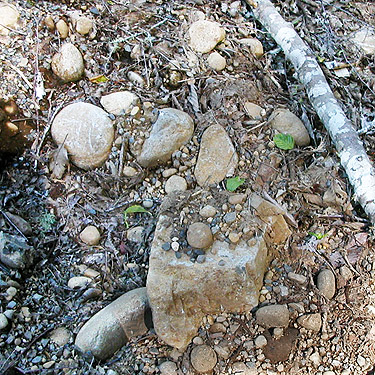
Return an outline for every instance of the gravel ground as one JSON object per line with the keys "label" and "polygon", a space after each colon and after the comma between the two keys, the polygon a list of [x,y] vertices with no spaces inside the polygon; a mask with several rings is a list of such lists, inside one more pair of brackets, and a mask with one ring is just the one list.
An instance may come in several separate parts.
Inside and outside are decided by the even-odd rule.
{"label": "gravel ground", "polygon": [[[216,352],[213,374],[373,374],[375,355],[375,258],[371,228],[360,208],[351,200],[352,193],[327,135],[278,47],[253,19],[251,11],[241,2],[193,1],[184,3],[169,1],[87,1],[17,1],[11,2],[18,7],[21,23],[0,42],[0,105],[13,98],[19,111],[9,117],[22,131],[31,133],[23,152],[24,137],[11,138],[11,154],[3,154],[0,192],[1,204],[0,230],[7,235],[24,236],[35,251],[33,265],[18,271],[0,262],[0,373],[11,374],[195,374],[192,350],[205,343]],[[189,190],[198,187],[194,174],[202,132],[213,123],[222,125],[234,143],[239,159],[237,174],[246,181],[235,192],[265,191],[288,210],[298,225],[285,245],[279,248],[267,271],[259,302],[261,306],[269,304],[288,304],[291,318],[289,328],[269,329],[262,328],[253,311],[243,315],[224,314],[205,317],[197,335],[185,352],[179,352],[160,341],[152,329],[145,336],[134,338],[106,362],[96,362],[93,357],[81,355],[74,346],[74,338],[83,324],[95,313],[126,292],[146,285],[149,253],[160,205],[166,193],[166,181],[174,173],[184,178]],[[341,77],[325,66],[325,72],[335,93],[344,103],[348,115],[359,129],[365,121],[370,125],[374,111],[374,54],[365,54],[348,42],[348,35],[364,25],[375,27],[373,4],[335,0],[324,6],[319,1],[280,1],[280,10],[312,46],[321,62],[334,61],[345,63],[350,75]],[[51,123],[61,108],[72,102],[83,101],[100,106],[101,95],[127,89],[140,97],[139,112],[114,117],[115,138],[108,161],[102,167],[86,172],[70,164],[61,177],[54,176],[50,161],[56,148],[50,134]],[[164,107],[174,107],[191,115],[196,126],[192,140],[172,155],[170,163],[151,169],[142,168],[134,156],[150,132],[145,125]],[[224,27],[228,36],[216,49],[226,58],[226,69],[218,71],[209,68],[206,57],[196,58],[187,45],[185,37],[190,24],[201,17],[201,12]],[[313,145],[285,152],[275,147],[272,130],[267,119],[274,109],[281,104],[314,125]],[[56,23],[62,19],[69,26],[68,39],[79,47],[84,59],[85,78],[73,83],[64,83],[50,71],[52,58],[62,43],[61,34],[48,28],[47,15]],[[81,35],[72,24],[73,11],[92,19],[94,27],[88,35]],[[100,232],[100,243],[91,246],[82,241],[80,234],[87,225],[94,225]],[[265,54],[258,59],[239,41],[254,36],[262,43]],[[243,105],[248,99],[265,109],[261,119],[250,117]],[[74,290],[69,283],[72,277],[84,275],[92,279],[90,284]],[[319,284],[319,272],[323,269],[334,270],[336,281]],[[135,213],[124,219],[124,209],[135,204],[143,206],[150,214]],[[370,130],[361,136],[373,161],[374,140]],[[318,314],[322,321],[307,327],[300,318],[307,314]],[[46,94],[40,100],[34,91],[40,84],[38,74],[42,77]],[[132,241],[128,232],[135,227],[143,227],[143,233]],[[333,288],[334,296],[327,298],[326,292]],[[217,189],[226,190],[222,182]]]}

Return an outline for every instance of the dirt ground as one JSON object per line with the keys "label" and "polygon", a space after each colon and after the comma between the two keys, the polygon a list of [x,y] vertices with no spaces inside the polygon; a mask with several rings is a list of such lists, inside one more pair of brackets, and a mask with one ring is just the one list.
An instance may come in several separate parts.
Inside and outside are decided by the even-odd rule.
{"label": "dirt ground", "polygon": [[[6,212],[18,215],[31,224],[32,232],[26,239],[38,251],[34,266],[20,272],[0,264],[0,312],[14,309],[14,314],[6,329],[0,332],[0,374],[158,374],[158,365],[167,360],[175,362],[180,373],[195,374],[188,357],[194,344],[181,354],[159,340],[153,330],[143,337],[133,339],[110,359],[104,363],[81,355],[74,346],[74,337],[88,318],[125,292],[145,285],[150,247],[160,205],[165,195],[163,170],[181,166],[189,189],[195,189],[194,167],[201,135],[210,124],[217,123],[224,127],[234,143],[240,159],[237,175],[246,181],[237,191],[264,191],[290,212],[298,226],[271,263],[262,292],[266,301],[276,303],[302,303],[305,312],[321,312],[323,319],[322,331],[316,332],[301,329],[295,321],[300,311],[294,311],[290,327],[282,342],[273,342],[274,349],[263,350],[246,344],[262,333],[272,341],[272,334],[257,326],[253,314],[225,316],[225,332],[214,332],[210,328],[217,317],[211,317],[202,324],[198,335],[211,347],[226,341],[229,356],[219,358],[213,374],[237,374],[235,364],[244,363],[258,374],[375,374],[375,254],[373,250],[373,229],[357,203],[328,135],[309,102],[291,67],[276,44],[254,19],[250,8],[243,2],[232,11],[231,2],[198,0],[186,1],[11,1],[18,7],[22,23],[9,40],[0,43],[0,105],[12,98],[19,110],[9,120],[19,125],[20,133],[16,138],[2,134],[1,143],[11,143],[12,151],[1,155],[0,194],[1,202],[0,229],[5,233],[19,235]],[[52,120],[58,111],[69,103],[83,101],[100,106],[100,96],[122,90],[137,93],[142,103],[152,103],[147,108],[175,107],[190,114],[195,123],[194,137],[184,152],[175,153],[167,166],[144,170],[136,161],[130,148],[114,145],[108,161],[100,168],[85,172],[71,164],[60,179],[53,177],[50,161],[55,147],[49,132]],[[366,123],[370,128],[360,134],[370,158],[374,162],[375,150],[373,121],[375,116],[375,55],[364,53],[350,41],[350,34],[364,27],[375,28],[375,5],[370,2],[354,1],[287,0],[275,2],[282,16],[291,23],[314,51],[336,96],[340,99],[347,115],[359,131]],[[216,48],[228,60],[226,69],[218,73],[208,68],[204,56],[194,60],[185,35],[200,10],[208,19],[219,22],[226,31],[226,41]],[[56,21],[63,18],[70,27],[69,37],[84,54],[85,78],[74,83],[63,83],[50,71],[51,58],[63,42],[56,31],[49,31],[43,21],[48,14]],[[272,130],[266,119],[279,105],[288,108],[311,126],[312,144],[307,147],[283,151],[274,146]],[[69,278],[79,275],[82,264],[99,272],[94,286],[101,291],[94,299],[81,298],[86,290],[72,290],[67,286]],[[146,132],[133,117],[125,115],[114,118],[116,137],[123,136],[131,143],[145,137]],[[151,200],[150,215],[136,214],[128,216],[129,227],[145,227],[141,243],[129,242],[123,214],[126,207]],[[316,276],[321,268],[333,269],[336,276],[336,294],[330,301],[320,295],[315,285]],[[71,11],[78,11],[94,20],[95,32],[91,37],[78,34],[70,24]],[[88,223],[97,226],[101,233],[100,245],[92,247],[80,242],[79,234]],[[238,41],[247,37],[256,37],[262,42],[265,53],[259,60]],[[262,121],[251,119],[244,110],[244,102],[249,100],[265,108],[266,114]],[[61,347],[48,338],[51,331],[63,325],[72,337]],[[295,286],[286,275],[291,271],[305,275],[309,281],[305,287]],[[39,102],[34,95],[38,73],[43,78],[46,95]],[[136,175],[128,178],[121,173],[124,166],[136,168]],[[346,279],[339,270],[345,264],[352,276]],[[130,78],[133,71],[142,77],[143,83]],[[7,292],[10,286],[18,290],[12,298]],[[280,285],[289,288],[286,295],[280,292]],[[30,133],[25,148],[23,134]]]}

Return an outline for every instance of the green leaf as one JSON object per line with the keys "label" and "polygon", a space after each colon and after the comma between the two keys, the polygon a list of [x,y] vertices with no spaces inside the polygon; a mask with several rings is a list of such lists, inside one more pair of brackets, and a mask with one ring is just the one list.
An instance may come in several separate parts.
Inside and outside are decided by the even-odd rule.
{"label": "green leaf", "polygon": [[146,209],[139,205],[135,205],[128,207],[124,212],[124,220],[126,228],[130,227],[129,226],[129,224],[127,220],[128,214],[135,213],[146,213],[150,214]]}
{"label": "green leaf", "polygon": [[294,140],[292,136],[288,134],[284,134],[280,133],[281,134],[276,134],[273,138],[273,140],[277,147],[283,150],[290,150],[294,148]]}
{"label": "green leaf", "polygon": [[245,182],[245,179],[240,178],[237,176],[226,180],[226,189],[231,192],[233,192],[240,186]]}
{"label": "green leaf", "polygon": [[308,232],[308,234],[315,237],[319,240],[320,240],[327,236],[327,234],[317,233],[312,232]]}

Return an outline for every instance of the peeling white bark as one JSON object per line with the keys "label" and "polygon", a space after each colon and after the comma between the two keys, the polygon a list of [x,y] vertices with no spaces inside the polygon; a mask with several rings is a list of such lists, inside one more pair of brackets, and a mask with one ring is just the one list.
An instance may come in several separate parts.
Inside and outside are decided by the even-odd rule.
{"label": "peeling white bark", "polygon": [[298,35],[292,26],[283,19],[269,0],[246,0],[248,4],[253,6],[254,15],[267,30],[283,50],[287,59],[289,59],[295,68],[300,80],[304,85],[311,103],[330,135],[340,157],[341,163],[346,172],[350,182],[353,186],[356,197],[373,224],[375,224],[375,171],[367,155],[363,145],[350,121],[346,116],[339,103],[334,96],[322,71],[311,50]]}

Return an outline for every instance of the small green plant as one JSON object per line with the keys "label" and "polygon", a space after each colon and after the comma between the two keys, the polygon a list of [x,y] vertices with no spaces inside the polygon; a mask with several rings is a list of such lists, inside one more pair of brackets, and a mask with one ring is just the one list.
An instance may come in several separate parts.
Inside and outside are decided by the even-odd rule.
{"label": "small green plant", "polygon": [[245,182],[245,179],[239,178],[237,175],[236,177],[230,178],[226,180],[226,189],[231,192],[233,192],[240,186]]}
{"label": "small green plant", "polygon": [[312,232],[308,232],[308,234],[315,237],[319,240],[320,240],[326,237],[327,235],[328,234],[316,233]]}
{"label": "small green plant", "polygon": [[126,228],[129,228],[129,224],[127,220],[128,218],[128,214],[135,213],[146,213],[150,214],[146,209],[139,205],[135,205],[128,207],[124,212],[124,221]]}
{"label": "small green plant", "polygon": [[52,230],[53,225],[56,223],[56,217],[53,213],[49,212],[45,212],[39,219],[40,230],[42,233],[46,233]]}
{"label": "small green plant", "polygon": [[276,146],[281,149],[284,150],[290,150],[294,148],[295,143],[293,137],[289,134],[285,134],[279,133],[281,134],[276,134],[273,138],[273,140]]}

